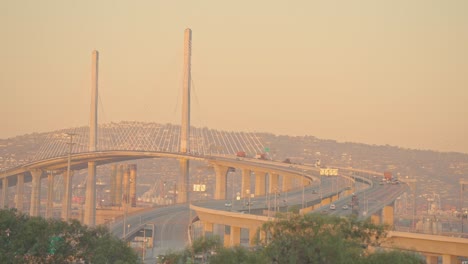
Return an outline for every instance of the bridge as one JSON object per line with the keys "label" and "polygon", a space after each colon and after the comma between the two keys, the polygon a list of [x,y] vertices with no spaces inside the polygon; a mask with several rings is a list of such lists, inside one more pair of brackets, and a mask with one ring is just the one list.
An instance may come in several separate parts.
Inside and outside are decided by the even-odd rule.
{"label": "bridge", "polygon": [[[338,182],[334,190],[327,188],[330,178],[321,179],[319,168],[261,160],[236,157],[232,154],[243,149],[251,155],[264,151],[265,146],[255,133],[221,132],[204,128],[195,128],[190,125],[191,43],[191,29],[185,30],[184,53],[183,109],[181,126],[163,125],[149,125],[134,123],[118,128],[113,124],[97,124],[98,68],[99,55],[97,51],[92,52],[91,86],[91,95],[90,126],[60,131],[51,134],[32,160],[10,168],[3,168],[0,174],[2,194],[0,200],[1,207],[8,206],[10,188],[15,188],[15,207],[24,212],[25,183],[31,183],[29,215],[40,216],[41,180],[46,177],[48,189],[45,216],[53,218],[54,177],[62,175],[64,189],[62,200],[61,217],[65,220],[71,219],[71,208],[72,178],[75,171],[87,169],[85,204],[83,223],[90,226],[96,225],[96,168],[102,165],[138,159],[155,158],[174,159],[179,162],[180,174],[177,180],[177,205],[159,210],[167,213],[180,214],[194,210],[204,225],[204,233],[213,231],[213,224],[223,224],[229,227],[225,241],[226,245],[235,245],[240,243],[241,228],[249,229],[249,244],[253,239],[253,229],[271,217],[270,195],[280,192],[291,195],[289,201],[301,201],[301,213],[307,213],[311,211],[324,211],[329,203],[346,203],[352,193],[363,195],[379,194],[383,196],[378,203],[371,204],[360,217],[371,216],[374,222],[393,224],[393,200],[407,188],[403,183],[383,190],[370,178],[381,173],[344,168],[340,168],[340,177],[350,179],[339,181],[345,184],[338,187]],[[213,204],[186,204],[190,201],[189,192],[189,161],[202,161],[213,167],[215,175]],[[222,210],[227,198],[227,176],[232,169],[242,171],[240,199],[249,199],[248,214]],[[131,166],[120,180],[125,187],[113,187],[114,195],[120,194],[127,199],[121,199],[122,204],[128,203],[128,198],[131,194],[130,186],[137,169]],[[146,211],[132,216],[126,221],[142,224],[158,213]],[[127,223],[117,222],[112,225],[112,230],[124,230],[120,235],[124,238],[137,230],[138,224],[134,224],[132,229],[126,227]],[[320,186],[320,193],[309,197],[309,191]],[[370,186],[360,191],[356,189],[356,182]],[[407,243],[399,236],[395,235],[397,243]],[[405,235],[419,242],[417,236]],[[280,207],[275,200],[275,208],[280,211]],[[464,255],[458,251],[449,254]],[[426,249],[419,250],[427,254]],[[441,252],[429,252],[434,255]],[[256,180],[251,183],[251,176]]]}

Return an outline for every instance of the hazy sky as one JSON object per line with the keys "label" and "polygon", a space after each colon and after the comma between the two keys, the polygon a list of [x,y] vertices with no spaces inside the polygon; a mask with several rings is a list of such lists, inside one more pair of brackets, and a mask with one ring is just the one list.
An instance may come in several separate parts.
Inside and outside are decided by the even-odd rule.
{"label": "hazy sky", "polygon": [[100,53],[100,123],[136,120],[180,124],[184,28],[190,27],[193,32],[192,76],[194,85],[192,93],[192,125],[226,130],[268,132],[291,135],[310,135],[322,138],[373,144],[387,144],[410,148],[468,152],[468,0],[435,1],[428,0],[298,1],[250,0],[227,1],[213,0],[168,1],[67,0],[0,0],[0,119],[1,125],[0,138],[84,125],[89,123],[91,51],[97,49]]}

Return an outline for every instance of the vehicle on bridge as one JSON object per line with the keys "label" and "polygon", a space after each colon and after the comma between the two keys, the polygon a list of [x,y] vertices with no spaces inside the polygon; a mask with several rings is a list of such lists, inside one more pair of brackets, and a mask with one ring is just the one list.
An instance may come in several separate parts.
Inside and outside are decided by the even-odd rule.
{"label": "vehicle on bridge", "polygon": [[241,157],[245,158],[246,156],[246,155],[245,151],[238,151],[236,154],[237,157]]}
{"label": "vehicle on bridge", "polygon": [[388,181],[391,181],[393,178],[392,172],[388,171],[385,171],[384,174],[384,179]]}

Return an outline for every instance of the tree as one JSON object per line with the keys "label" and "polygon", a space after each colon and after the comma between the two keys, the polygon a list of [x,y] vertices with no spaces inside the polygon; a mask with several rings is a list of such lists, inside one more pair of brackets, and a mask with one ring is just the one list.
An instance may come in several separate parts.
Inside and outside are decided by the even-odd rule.
{"label": "tree", "polygon": [[[385,226],[375,225],[368,221],[359,221],[355,218],[341,218],[316,214],[308,215],[293,215],[286,219],[280,219],[265,223],[260,229],[266,239],[258,242],[264,248],[263,253],[268,259],[270,263],[362,263],[367,257],[368,253],[365,249],[368,244],[374,245],[378,246],[380,241],[385,237],[386,231]],[[389,256],[387,255],[380,255],[367,259],[370,261]],[[397,252],[391,256],[399,256]]]}
{"label": "tree", "polygon": [[240,246],[229,248],[222,248],[214,255],[210,258],[210,263],[214,264],[218,263],[225,264],[236,264],[240,263],[245,264],[265,264],[269,263],[268,258],[264,255],[262,251],[252,251]]}
{"label": "tree", "polygon": [[411,264],[422,264],[426,263],[424,259],[417,255],[413,253],[406,252],[400,251],[387,251],[383,252],[377,252],[369,255],[363,259],[362,264],[373,264],[388,263]]}
{"label": "tree", "polygon": [[17,211],[15,208],[8,210],[0,210],[0,246],[0,263],[68,263],[79,260],[83,260],[87,263],[138,263],[138,257],[136,253],[122,241],[111,234],[107,228],[102,226],[91,228],[81,225],[78,221],[74,220],[67,222],[55,219],[46,219],[39,217],[30,217]]}
{"label": "tree", "polygon": [[[202,238],[195,240],[191,247],[182,252],[169,254],[164,257],[166,264],[193,263],[194,259],[196,263],[227,264],[240,263],[244,264],[289,263],[318,263],[323,264],[334,263],[338,264],[343,263],[362,263],[366,264],[389,263],[417,264],[423,263],[421,258],[414,254],[398,251],[381,252],[371,253],[366,249],[368,245],[377,246],[385,238],[386,230],[385,226],[375,225],[368,221],[358,221],[355,217],[343,218],[314,214],[308,215],[286,214],[281,218],[265,223],[259,230],[262,234],[263,240],[257,241],[257,246],[252,248],[245,248],[240,246],[225,248],[221,246],[221,240],[215,237]],[[201,254],[203,258],[196,258]]]}

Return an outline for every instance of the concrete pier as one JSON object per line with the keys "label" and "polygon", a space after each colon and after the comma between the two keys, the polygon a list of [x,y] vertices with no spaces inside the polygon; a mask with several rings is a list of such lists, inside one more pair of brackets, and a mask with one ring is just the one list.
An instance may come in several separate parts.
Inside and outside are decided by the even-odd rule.
{"label": "concrete pier", "polygon": [[15,203],[16,207],[19,212],[23,212],[24,210],[24,174],[22,173],[17,176],[16,195],[16,199]]}
{"label": "concrete pier", "polygon": [[31,200],[30,207],[30,216],[40,216],[40,210],[39,212],[40,206],[40,199],[41,181],[41,177],[43,173],[43,171],[39,169],[35,169],[30,171],[32,178]]}

